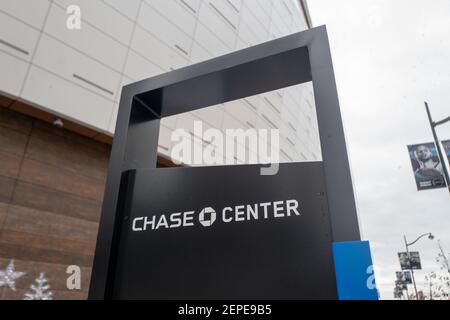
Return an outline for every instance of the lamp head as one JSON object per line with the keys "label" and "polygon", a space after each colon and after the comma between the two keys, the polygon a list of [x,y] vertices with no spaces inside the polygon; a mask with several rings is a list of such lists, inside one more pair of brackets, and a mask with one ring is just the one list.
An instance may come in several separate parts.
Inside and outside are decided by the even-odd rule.
{"label": "lamp head", "polygon": [[431,241],[432,240],[434,239],[434,235],[430,233],[428,237]]}

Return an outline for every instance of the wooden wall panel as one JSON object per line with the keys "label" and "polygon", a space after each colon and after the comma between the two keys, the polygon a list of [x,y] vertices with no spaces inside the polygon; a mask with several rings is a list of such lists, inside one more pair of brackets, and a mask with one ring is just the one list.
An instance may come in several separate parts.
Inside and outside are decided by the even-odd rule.
{"label": "wooden wall panel", "polygon": [[12,112],[9,110],[4,108],[0,108],[0,127],[10,129],[24,134],[27,136],[30,134],[33,123],[33,119],[27,116],[18,113]]}
{"label": "wooden wall panel", "polygon": [[21,181],[19,181],[16,187],[12,203],[16,205],[33,208],[66,216],[78,218],[90,221],[98,222],[100,217],[101,205],[99,201],[81,197],[70,193],[64,193],[42,186],[36,185]]}
{"label": "wooden wall panel", "polygon": [[22,181],[46,187],[50,189],[79,196],[98,201],[102,201],[104,186],[104,181],[100,181],[71,171],[59,168],[49,164],[33,160],[25,157],[23,161],[19,179]]}
{"label": "wooden wall panel", "polygon": [[26,134],[0,126],[0,151],[7,153],[9,153],[20,156],[23,156],[26,146],[28,140],[28,136]]}
{"label": "wooden wall panel", "polygon": [[4,223],[6,219],[8,206],[9,206],[8,204],[1,202],[0,203],[0,236],[1,234]]}
{"label": "wooden wall panel", "polygon": [[43,236],[54,237],[61,239],[86,242],[92,246],[95,243],[98,229],[98,223],[57,214],[33,209],[14,205],[9,205],[9,213],[6,219],[4,220],[3,229],[13,230],[16,231],[30,233]]}
{"label": "wooden wall panel", "polygon": [[11,106],[14,101],[14,100],[8,97],[2,96],[0,96],[0,106],[8,108],[10,106]]}
{"label": "wooden wall panel", "polygon": [[[95,140],[5,108],[0,106],[0,270],[4,270],[11,260],[15,259],[15,269],[27,273],[16,281],[17,290],[13,291],[6,287],[0,287],[0,299],[22,299],[39,273],[44,272],[53,293],[55,299],[86,299],[95,247],[110,150],[110,145],[96,140],[110,141],[109,137],[101,138],[98,133]],[[81,267],[81,289],[73,291],[66,288],[67,277],[66,270],[69,265],[77,265]],[[158,158],[158,166],[163,167],[175,166],[168,159]]]}
{"label": "wooden wall panel", "polygon": [[0,176],[0,202],[4,202],[7,203],[11,200],[13,193],[16,181],[14,178],[9,178],[4,176]]}
{"label": "wooden wall panel", "polygon": [[22,157],[17,155],[0,151],[0,175],[6,177],[13,178],[17,178],[17,177],[19,173],[20,165]]}
{"label": "wooden wall panel", "polygon": [[[22,242],[13,243],[7,240],[0,240],[0,256],[7,259],[19,259],[23,260],[27,259],[39,262],[45,262],[50,263],[63,264],[67,266],[74,265],[89,267],[91,266],[93,259],[93,255],[85,255],[81,253],[74,253],[58,249],[52,249],[36,246],[32,246],[28,243]],[[3,265],[2,269],[6,268],[7,265]]]}
{"label": "wooden wall panel", "polygon": [[[49,132],[39,129],[35,129],[28,145],[26,157],[32,159],[42,162],[82,175],[104,181],[106,178],[107,162],[108,158],[104,151],[96,150],[84,144],[57,135],[53,135]],[[52,143],[47,143],[50,139]]]}
{"label": "wooden wall panel", "polygon": [[33,125],[34,130],[40,129],[50,133],[50,134],[64,137],[74,142],[79,143],[85,145],[90,148],[104,152],[109,157],[110,146],[109,144],[99,143],[95,140],[78,134],[67,130],[62,130],[58,127],[47,124],[49,123],[39,121],[35,121]]}
{"label": "wooden wall panel", "polygon": [[37,235],[33,233],[11,230],[4,228],[0,236],[0,243],[15,245],[27,244],[28,249],[44,250],[57,251],[69,254],[74,254],[86,256],[88,261],[91,256],[95,248],[95,242],[88,243],[88,242],[72,240],[68,240],[61,238],[44,235]]}
{"label": "wooden wall panel", "polygon": [[[27,273],[16,281],[17,290],[13,291],[6,287],[0,287],[0,299],[22,299],[39,273],[44,272],[53,293],[55,299],[83,299],[87,298],[91,268],[94,252],[105,182],[110,146],[6,109],[0,108],[0,270],[4,270],[13,258],[16,270]],[[81,290],[68,290],[66,286],[67,277],[66,270],[69,265],[77,265],[81,267]]]}

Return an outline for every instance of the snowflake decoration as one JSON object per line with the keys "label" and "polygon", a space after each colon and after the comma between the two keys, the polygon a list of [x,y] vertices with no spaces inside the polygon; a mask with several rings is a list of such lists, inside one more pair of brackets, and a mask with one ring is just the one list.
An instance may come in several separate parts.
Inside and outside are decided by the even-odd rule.
{"label": "snowflake decoration", "polygon": [[30,292],[25,294],[24,299],[25,300],[53,300],[53,295],[51,291],[47,291],[51,288],[50,287],[47,280],[44,275],[44,273],[40,273],[40,274],[39,278],[35,279],[36,285],[32,284],[30,287],[33,292],[31,294]]}
{"label": "snowflake decoration", "polygon": [[15,271],[14,262],[14,260],[11,260],[9,264],[5,270],[4,271],[0,271],[0,287],[1,287],[5,286],[10,288],[11,290],[16,291],[16,286],[15,284],[16,280],[25,274],[26,273],[22,272]]}

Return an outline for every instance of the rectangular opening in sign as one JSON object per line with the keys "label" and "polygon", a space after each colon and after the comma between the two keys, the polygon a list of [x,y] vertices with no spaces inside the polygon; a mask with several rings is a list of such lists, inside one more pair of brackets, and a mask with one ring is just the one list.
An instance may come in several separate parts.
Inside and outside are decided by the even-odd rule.
{"label": "rectangular opening in sign", "polygon": [[168,117],[161,119],[158,146],[158,155],[172,164],[186,166],[205,166],[230,165],[280,163],[314,161],[321,161],[321,150],[312,82],[306,82],[301,84],[235,100],[197,110]]}

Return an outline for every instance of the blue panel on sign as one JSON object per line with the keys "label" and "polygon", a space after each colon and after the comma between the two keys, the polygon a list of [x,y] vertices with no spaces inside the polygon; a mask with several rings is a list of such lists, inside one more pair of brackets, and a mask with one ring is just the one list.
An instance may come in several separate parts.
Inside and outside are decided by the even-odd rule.
{"label": "blue panel on sign", "polygon": [[351,242],[336,242],[332,244],[333,252],[336,278],[339,300],[378,300],[378,292],[376,288],[369,243],[368,241],[355,241]]}

